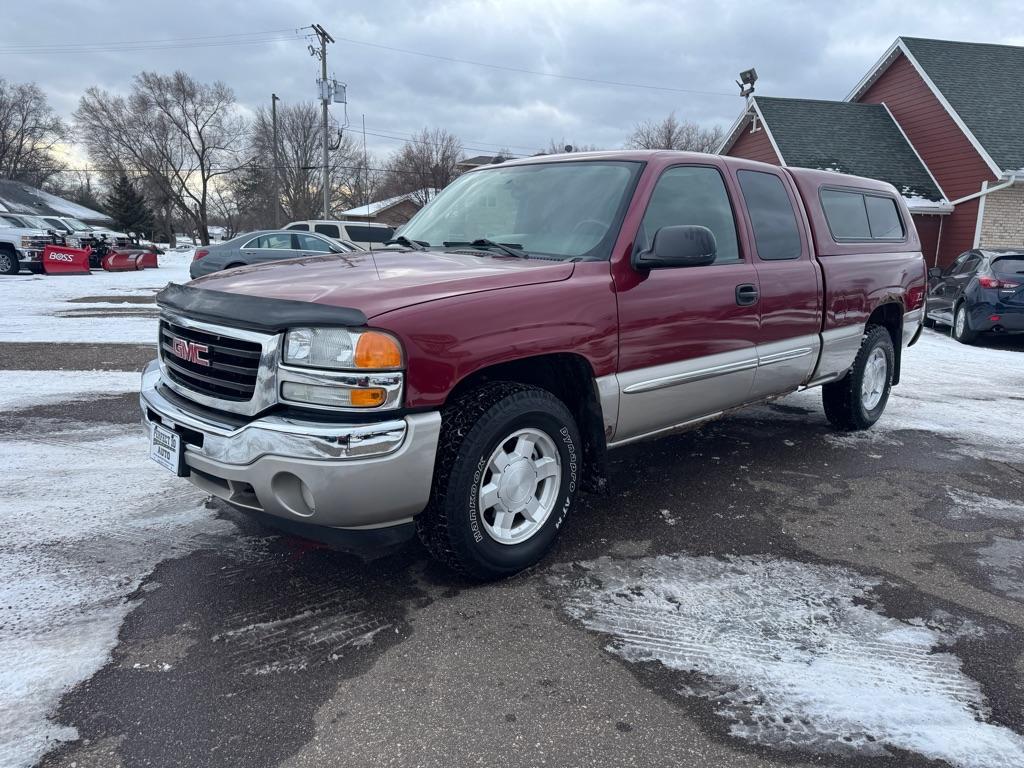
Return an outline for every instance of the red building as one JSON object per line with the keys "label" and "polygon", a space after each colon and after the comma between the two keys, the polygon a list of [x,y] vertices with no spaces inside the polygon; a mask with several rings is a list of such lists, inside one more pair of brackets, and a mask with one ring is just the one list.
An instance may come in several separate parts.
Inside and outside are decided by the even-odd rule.
{"label": "red building", "polygon": [[971,247],[1024,247],[1024,48],[899,37],[842,102],[751,96],[720,148],[721,153],[779,164],[835,170],[882,179],[895,185],[909,202],[929,263],[943,266]]}

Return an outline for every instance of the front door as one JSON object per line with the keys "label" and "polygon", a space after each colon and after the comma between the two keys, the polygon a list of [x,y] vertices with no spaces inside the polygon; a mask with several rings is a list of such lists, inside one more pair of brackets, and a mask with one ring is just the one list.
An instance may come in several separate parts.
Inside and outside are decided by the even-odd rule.
{"label": "front door", "polygon": [[615,273],[620,326],[619,379],[620,394],[618,422],[612,442],[620,442],[708,416],[747,400],[753,384],[757,362],[756,343],[758,331],[758,277],[739,236],[732,201],[720,163],[709,157],[705,163],[666,167],[655,184],[634,241],[634,250],[647,249],[659,227],[678,225],[700,225],[712,230],[718,247],[713,265],[642,271],[619,268]]}
{"label": "front door", "polygon": [[952,322],[952,310],[955,303],[974,274],[981,262],[981,255],[969,250],[957,258],[954,262],[944,269],[940,276],[930,281],[927,296],[927,313],[941,321]]}

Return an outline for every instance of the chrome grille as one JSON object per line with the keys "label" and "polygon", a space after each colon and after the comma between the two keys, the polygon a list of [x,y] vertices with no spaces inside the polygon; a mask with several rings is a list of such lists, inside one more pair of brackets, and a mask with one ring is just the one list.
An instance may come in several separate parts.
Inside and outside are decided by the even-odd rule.
{"label": "chrome grille", "polygon": [[[160,354],[167,376],[176,383],[188,389],[210,397],[237,402],[246,402],[252,399],[256,389],[262,350],[261,344],[216,333],[176,324],[163,318],[160,323]],[[190,360],[175,353],[175,339],[190,345],[200,345],[202,358],[207,361],[208,365]]]}

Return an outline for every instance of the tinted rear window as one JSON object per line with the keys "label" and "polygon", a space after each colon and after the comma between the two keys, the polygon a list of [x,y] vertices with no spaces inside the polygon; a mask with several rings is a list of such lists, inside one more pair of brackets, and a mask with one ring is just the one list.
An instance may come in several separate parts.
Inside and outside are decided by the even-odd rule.
{"label": "tinted rear window", "polygon": [[1005,275],[1024,276],[1024,255],[1015,255],[1011,256],[996,258],[992,263],[992,270],[998,274]]}
{"label": "tinted rear window", "polygon": [[821,189],[820,194],[821,204],[834,239],[866,241],[875,240],[904,240],[905,230],[896,201],[892,198],[885,195],[828,189]]}
{"label": "tinted rear window", "polygon": [[865,195],[865,201],[872,237],[876,239],[903,239],[904,231],[895,201],[891,198],[869,195]]}
{"label": "tinted rear window", "polygon": [[837,239],[871,239],[871,232],[862,194],[832,190],[821,190],[821,203],[833,237]]}
{"label": "tinted rear window", "polygon": [[286,227],[287,230],[298,231],[309,231],[309,225],[301,223],[299,224],[293,224]]}
{"label": "tinted rear window", "polygon": [[351,224],[346,224],[345,227],[349,239],[356,242],[383,243],[393,238],[394,229],[390,227],[372,227],[363,225]]}
{"label": "tinted rear window", "polygon": [[738,171],[738,177],[753,229],[758,257],[763,260],[785,260],[799,258],[802,246],[797,223],[790,198],[779,177],[771,173],[748,171]]}

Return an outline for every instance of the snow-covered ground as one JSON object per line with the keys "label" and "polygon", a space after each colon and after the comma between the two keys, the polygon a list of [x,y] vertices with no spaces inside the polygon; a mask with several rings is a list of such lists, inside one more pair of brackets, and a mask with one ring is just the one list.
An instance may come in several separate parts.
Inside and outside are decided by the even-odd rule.
{"label": "snow-covered ground", "polygon": [[[952,439],[959,450],[969,455],[1019,462],[1024,461],[1021,436],[1021,419],[1024,409],[1024,351],[962,345],[941,332],[926,331],[916,345],[904,351],[900,384],[894,387],[885,411],[879,422],[868,432],[833,436],[833,444],[864,445],[877,440],[893,439],[893,433],[902,430],[920,430],[943,435]],[[821,412],[821,390],[813,389],[789,396],[783,403]],[[774,419],[782,416],[776,411],[762,408],[761,413],[772,413]]]}
{"label": "snow-covered ground", "polygon": [[964,673],[959,657],[945,650],[961,637],[981,632],[977,627],[944,614],[908,620],[892,619],[869,606],[876,581],[847,568],[806,564],[771,556],[714,558],[681,555],[618,561],[606,558],[577,565],[587,576],[576,577],[565,605],[567,612],[590,629],[611,636],[610,650],[630,662],[658,662],[669,669],[689,674],[678,693],[710,700],[733,736],[764,746],[857,757],[886,755],[893,747],[964,768],[1024,765],[1024,736],[987,721],[989,710],[979,684]]}
{"label": "snow-covered ground", "polygon": [[[122,300],[154,295],[169,282],[183,283],[189,280],[188,268],[194,251],[166,252],[159,257],[160,268],[134,272],[114,272],[94,271],[88,275],[31,275],[3,276],[0,280],[0,304],[4,311],[4,319],[0,326],[0,342],[63,342],[156,343],[155,306],[128,302]],[[86,297],[106,297],[94,302],[75,301]],[[105,313],[109,316],[94,316]]]}
{"label": "snow-covered ground", "polygon": [[0,370],[0,412],[62,402],[72,398],[83,399],[98,396],[106,396],[138,391],[140,379],[139,372],[113,371],[70,371],[64,370],[42,371],[20,371]]}
{"label": "snow-covered ground", "polygon": [[0,486],[0,666],[0,767],[30,766],[59,740],[76,739],[76,732],[47,719],[65,691],[102,668],[116,643],[120,625],[133,606],[127,598],[159,562],[209,545],[224,550],[243,545],[228,522],[217,520],[204,505],[204,496],[145,458],[148,447],[140,428],[88,428],[69,423],[66,430],[0,441],[5,467],[4,483]]}

